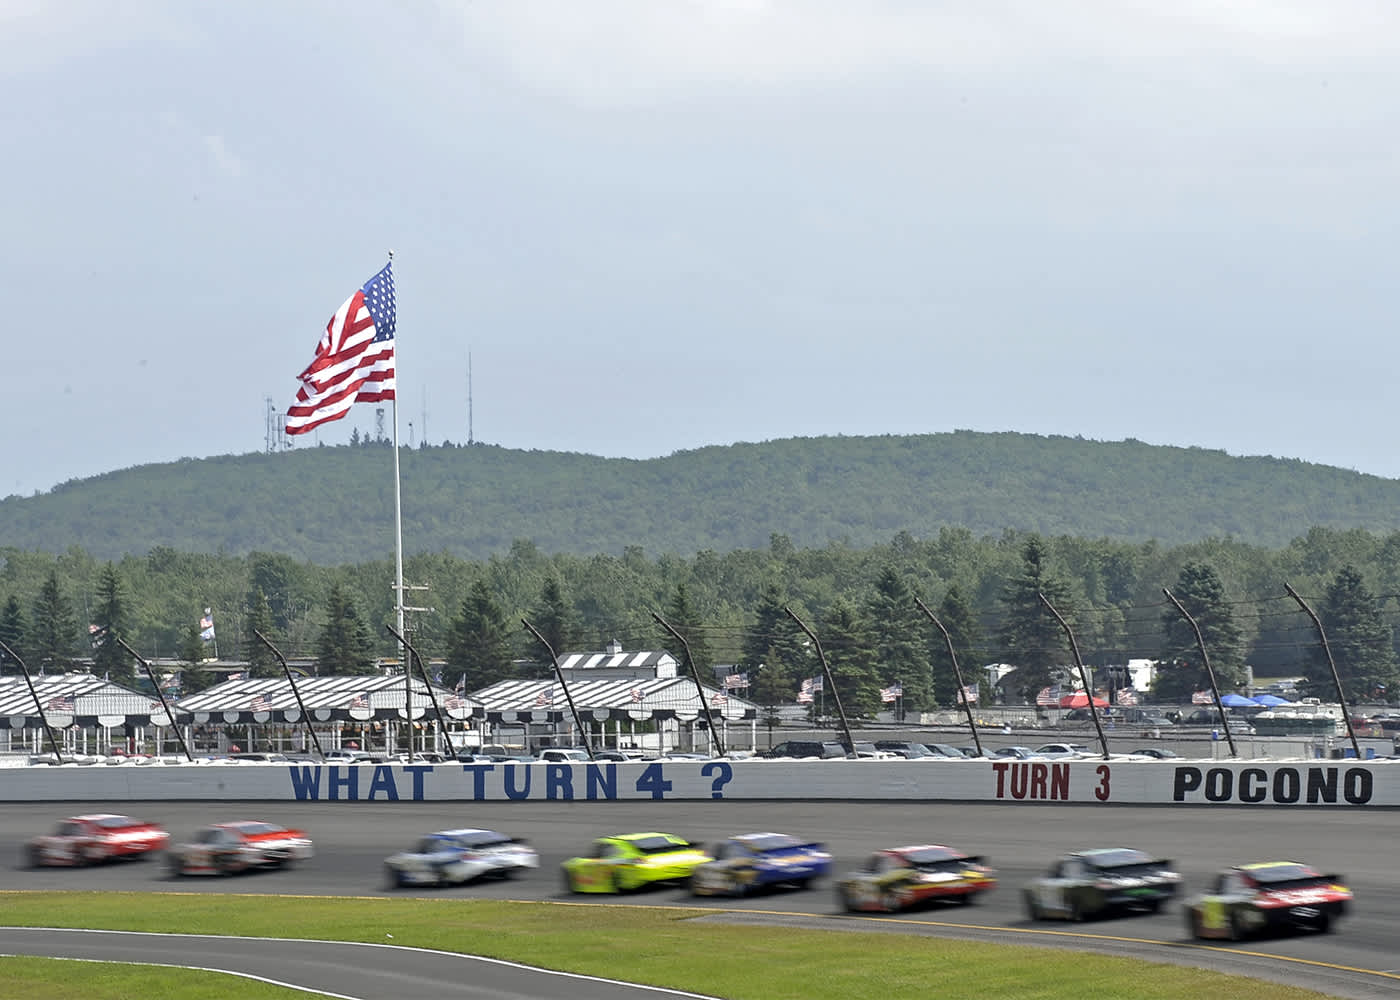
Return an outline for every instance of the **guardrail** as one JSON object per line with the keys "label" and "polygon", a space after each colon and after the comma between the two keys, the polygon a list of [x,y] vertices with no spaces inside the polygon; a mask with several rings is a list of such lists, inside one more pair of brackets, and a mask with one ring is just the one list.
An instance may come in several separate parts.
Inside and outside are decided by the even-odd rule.
{"label": "guardrail", "polygon": [[438,801],[497,802],[522,801],[836,800],[851,801],[950,801],[1156,805],[1257,805],[1334,808],[1400,806],[1400,762],[1390,760],[1250,761],[1107,761],[1091,759],[1063,761],[916,760],[700,760],[608,763],[294,764],[73,766],[11,768],[0,771],[0,801],[289,801],[343,803]]}

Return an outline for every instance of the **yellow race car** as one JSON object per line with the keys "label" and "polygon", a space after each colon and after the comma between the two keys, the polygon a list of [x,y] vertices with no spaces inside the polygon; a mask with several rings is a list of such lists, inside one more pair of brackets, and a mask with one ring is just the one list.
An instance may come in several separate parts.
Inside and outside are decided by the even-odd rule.
{"label": "yellow race car", "polygon": [[713,859],[700,846],[674,834],[650,832],[617,835],[596,840],[589,854],[565,861],[562,866],[564,887],[569,893],[625,893],[653,884],[687,882],[696,867]]}

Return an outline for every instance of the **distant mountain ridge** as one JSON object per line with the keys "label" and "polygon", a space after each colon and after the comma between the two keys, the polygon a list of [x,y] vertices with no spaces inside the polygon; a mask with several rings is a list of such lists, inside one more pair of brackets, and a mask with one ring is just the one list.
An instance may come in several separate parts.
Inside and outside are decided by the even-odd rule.
{"label": "distant mountain ridge", "polygon": [[[646,460],[604,458],[573,453],[513,450],[491,445],[420,447],[401,452],[405,550],[483,559],[506,551],[516,539],[531,539],[543,552],[615,553],[636,545],[649,554],[764,548],[776,533],[801,548],[843,543],[856,547],[885,543],[901,531],[925,538],[946,527],[963,527],[980,536],[1011,530],[1175,544],[1228,535],[1253,544],[1278,548],[1316,526],[1384,533],[1400,529],[1400,482],[1297,460],[1231,456],[1221,451],[1012,433],[954,432],[930,435],[802,438],[708,447]],[[140,466],[63,484],[46,495],[0,499],[0,546],[60,553],[75,545],[104,560],[163,546],[184,552],[279,552],[324,566],[380,559],[392,552],[392,455],[387,443],[308,448],[277,454],[254,453]]]}

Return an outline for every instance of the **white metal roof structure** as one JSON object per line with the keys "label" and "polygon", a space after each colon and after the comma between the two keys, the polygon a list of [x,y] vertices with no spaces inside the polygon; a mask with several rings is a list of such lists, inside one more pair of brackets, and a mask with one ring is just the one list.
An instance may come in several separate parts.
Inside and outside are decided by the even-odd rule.
{"label": "white metal roof structure", "polygon": [[[637,721],[667,719],[690,722],[704,717],[694,682],[687,678],[672,677],[634,680],[605,679],[576,681],[567,685],[574,704],[585,721]],[[478,714],[495,723],[555,722],[570,721],[569,703],[561,686],[552,680],[506,680],[471,693],[471,698],[481,705]],[[704,691],[712,716],[730,721],[757,718],[759,709],[757,704],[706,685]]]}
{"label": "white metal roof structure", "polygon": [[[60,730],[75,726],[86,728],[152,724],[152,717],[165,722],[161,703],[154,695],[143,693],[88,673],[73,672],[59,675],[33,677],[34,688],[50,726]],[[40,727],[43,721],[24,676],[0,676],[0,727],[15,730]]]}
{"label": "white metal roof structure", "polygon": [[[297,680],[297,690],[313,722],[407,719],[406,704],[411,702],[412,719],[434,716],[426,686],[416,678],[411,681],[411,699],[405,688],[405,677],[374,674],[306,678]],[[227,681],[181,699],[176,705],[177,722],[198,724],[219,723],[239,724],[277,722],[293,723],[302,721],[301,709],[290,685],[284,677]],[[460,722],[480,713],[478,704],[436,684],[432,690],[445,717]]]}

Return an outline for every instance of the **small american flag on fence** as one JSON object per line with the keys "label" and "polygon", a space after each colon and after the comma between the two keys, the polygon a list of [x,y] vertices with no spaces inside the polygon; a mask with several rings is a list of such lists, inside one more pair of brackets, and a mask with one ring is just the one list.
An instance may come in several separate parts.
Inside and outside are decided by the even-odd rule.
{"label": "small american flag on fence", "polygon": [[369,707],[367,697],[362,693],[354,696],[350,702],[349,707],[353,709],[361,709]]}
{"label": "small american flag on fence", "polygon": [[552,692],[546,691],[542,691],[535,697],[535,707],[542,707],[551,706],[553,702]]}
{"label": "small american flag on fence", "polygon": [[46,707],[48,711],[71,713],[75,711],[75,703],[73,698],[69,696],[60,696],[52,699],[48,702]]}
{"label": "small american flag on fence", "polygon": [[271,706],[270,702],[266,696],[258,695],[253,698],[251,704],[251,710],[257,712],[270,710]]}

